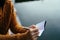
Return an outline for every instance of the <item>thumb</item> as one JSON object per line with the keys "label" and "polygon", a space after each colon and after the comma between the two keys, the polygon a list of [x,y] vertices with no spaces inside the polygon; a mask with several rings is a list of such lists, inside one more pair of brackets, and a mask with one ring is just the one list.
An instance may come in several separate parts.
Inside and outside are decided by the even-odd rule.
{"label": "thumb", "polygon": [[36,25],[32,25],[28,27],[31,28],[33,29],[36,28]]}

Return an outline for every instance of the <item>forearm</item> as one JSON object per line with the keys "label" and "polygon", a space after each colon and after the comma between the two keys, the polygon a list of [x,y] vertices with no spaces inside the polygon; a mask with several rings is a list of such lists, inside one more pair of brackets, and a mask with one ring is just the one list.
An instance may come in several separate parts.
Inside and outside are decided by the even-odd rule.
{"label": "forearm", "polygon": [[31,36],[29,31],[26,32],[21,34],[19,32],[19,34],[7,35],[0,35],[0,40],[33,40]]}
{"label": "forearm", "polygon": [[26,31],[23,27],[23,26],[18,23],[16,17],[16,12],[14,12],[11,16],[10,28],[13,33],[24,33]]}
{"label": "forearm", "polygon": [[11,24],[10,27],[11,31],[16,34],[17,33],[22,33],[26,32],[26,29],[22,27],[22,26],[17,24],[16,26],[15,24],[15,26]]}
{"label": "forearm", "polygon": [[0,35],[0,40],[13,40],[17,37],[14,36],[6,35]]}

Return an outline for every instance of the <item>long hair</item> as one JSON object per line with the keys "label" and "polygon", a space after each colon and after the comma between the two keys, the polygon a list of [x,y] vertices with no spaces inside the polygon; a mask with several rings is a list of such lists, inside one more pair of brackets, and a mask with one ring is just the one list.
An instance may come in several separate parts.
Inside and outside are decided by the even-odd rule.
{"label": "long hair", "polygon": [[3,7],[6,0],[0,0],[0,7]]}

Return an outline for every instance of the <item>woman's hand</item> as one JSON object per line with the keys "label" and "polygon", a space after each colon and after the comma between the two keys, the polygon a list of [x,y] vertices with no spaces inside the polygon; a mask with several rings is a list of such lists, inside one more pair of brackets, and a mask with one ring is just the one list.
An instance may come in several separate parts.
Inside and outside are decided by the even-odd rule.
{"label": "woman's hand", "polygon": [[39,33],[37,28],[36,25],[31,25],[29,28],[31,32],[32,36],[34,40],[37,40],[38,36]]}

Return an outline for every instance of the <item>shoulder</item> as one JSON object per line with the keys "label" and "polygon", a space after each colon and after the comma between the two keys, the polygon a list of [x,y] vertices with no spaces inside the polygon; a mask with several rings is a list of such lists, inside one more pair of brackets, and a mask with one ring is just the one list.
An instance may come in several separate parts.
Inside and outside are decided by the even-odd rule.
{"label": "shoulder", "polygon": [[11,6],[12,8],[13,4],[12,1],[6,1],[5,4],[5,6]]}
{"label": "shoulder", "polygon": [[6,1],[4,5],[3,10],[5,12],[13,12],[14,8],[14,6],[12,2],[10,1]]}
{"label": "shoulder", "polygon": [[12,2],[10,1],[6,1],[4,5],[4,9],[10,9],[10,10],[14,8],[14,6]]}

